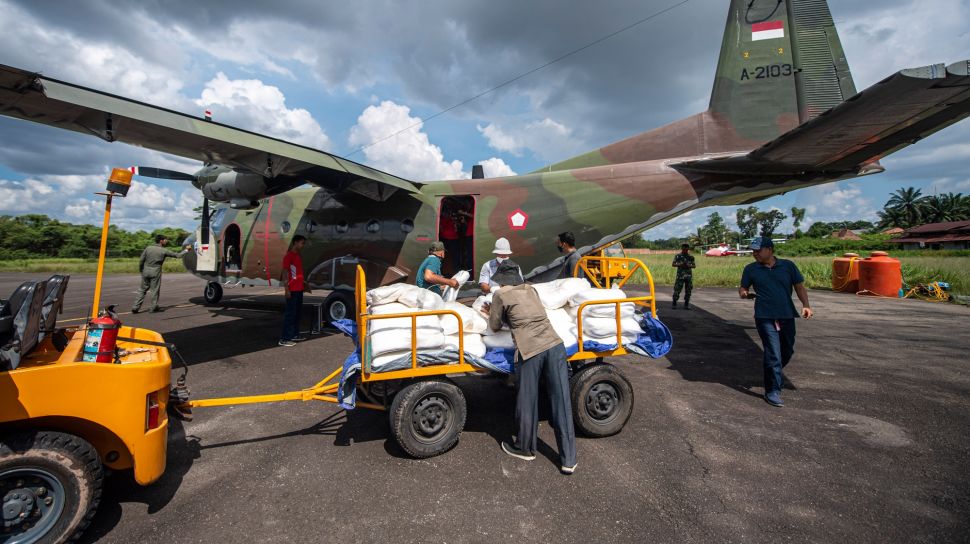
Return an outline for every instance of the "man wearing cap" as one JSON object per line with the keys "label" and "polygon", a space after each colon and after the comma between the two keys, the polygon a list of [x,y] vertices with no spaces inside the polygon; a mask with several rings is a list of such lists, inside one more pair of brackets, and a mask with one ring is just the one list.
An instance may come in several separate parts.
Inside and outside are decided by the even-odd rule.
{"label": "man wearing cap", "polygon": [[[512,253],[508,240],[504,237],[496,240],[493,252],[497,257],[487,262],[482,266],[479,279],[479,284],[483,293],[487,294],[501,285],[492,281],[492,278],[501,263],[508,261]],[[520,272],[519,283],[524,281]]]}
{"label": "man wearing cap", "polygon": [[416,283],[419,287],[428,289],[440,295],[442,294],[440,286],[450,286],[456,288],[460,285],[456,280],[441,276],[442,262],[445,255],[445,245],[440,241],[434,241],[429,248],[429,254],[421,264],[416,275]]}
{"label": "man wearing cap", "polygon": [[[772,240],[768,237],[754,238],[750,245],[755,262],[747,265],[743,270],[739,290],[742,299],[755,298],[755,323],[762,341],[764,353],[763,357],[765,401],[776,407],[784,406],[780,394],[784,380],[783,369],[789,362],[794,352],[795,330],[795,318],[799,317],[791,298],[793,289],[802,304],[801,317],[808,319],[813,315],[803,277],[795,264],[789,260],[774,257]],[[753,286],[755,293],[749,291]]]}
{"label": "man wearing cap", "polygon": [[509,325],[517,350],[517,371],[519,375],[515,414],[517,433],[511,442],[502,441],[502,448],[508,455],[530,461],[536,457],[538,422],[538,389],[540,376],[544,376],[551,406],[551,421],[555,429],[556,442],[560,455],[560,471],[565,474],[572,474],[576,467],[576,450],[566,355],[562,340],[551,326],[544,308],[534,288],[522,282],[521,270],[514,262],[508,260],[500,263],[491,280],[504,287],[494,294],[492,303],[485,307],[489,316],[489,327],[496,332],[505,324]]}
{"label": "man wearing cap", "polygon": [[189,245],[179,254],[166,249],[168,240],[166,236],[160,234],[155,236],[155,244],[146,247],[141,255],[139,263],[139,270],[141,274],[141,282],[136,299],[132,307],[132,313],[138,313],[144,301],[146,292],[150,292],[151,304],[150,312],[160,312],[165,310],[159,307],[160,284],[163,264],[166,258],[181,258],[188,250]]}

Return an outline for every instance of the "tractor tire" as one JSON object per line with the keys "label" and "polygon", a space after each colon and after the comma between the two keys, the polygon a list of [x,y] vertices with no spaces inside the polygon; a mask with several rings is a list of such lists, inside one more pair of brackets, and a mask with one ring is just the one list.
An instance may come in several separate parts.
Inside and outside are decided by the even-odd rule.
{"label": "tractor tire", "polygon": [[611,364],[594,364],[577,371],[570,380],[570,387],[574,424],[581,433],[589,437],[605,437],[619,433],[631,416],[634,403],[633,389],[629,381]]}
{"label": "tractor tire", "polygon": [[460,388],[449,382],[440,380],[428,380],[411,383],[394,396],[389,413],[391,430],[396,440],[405,452],[416,458],[428,458],[444,453],[453,447],[458,441],[466,420],[467,409],[464,396]]}
{"label": "tractor tire", "polygon": [[354,296],[352,292],[342,290],[338,290],[330,293],[324,301],[323,314],[324,321],[328,324],[341,319],[347,319],[356,320],[356,306]]}
{"label": "tractor tire", "polygon": [[212,305],[217,304],[221,299],[223,295],[223,289],[222,285],[216,282],[208,282],[204,289],[203,296],[206,303]]}
{"label": "tractor tire", "polygon": [[0,494],[3,498],[3,541],[28,542],[69,542],[78,538],[94,516],[101,497],[103,470],[97,451],[86,441],[71,434],[49,431],[36,431],[8,435],[0,439]]}

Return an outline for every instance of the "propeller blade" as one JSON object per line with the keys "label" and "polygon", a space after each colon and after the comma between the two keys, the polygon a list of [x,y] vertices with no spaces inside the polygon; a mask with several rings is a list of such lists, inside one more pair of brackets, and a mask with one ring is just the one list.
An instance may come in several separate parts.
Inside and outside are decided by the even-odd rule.
{"label": "propeller blade", "polygon": [[201,244],[205,245],[209,244],[210,234],[210,228],[209,221],[210,223],[209,200],[205,197],[203,204],[201,226]]}
{"label": "propeller blade", "polygon": [[151,167],[132,166],[128,169],[137,176],[171,180],[188,181],[193,182],[197,180],[196,176],[190,174],[169,170]]}

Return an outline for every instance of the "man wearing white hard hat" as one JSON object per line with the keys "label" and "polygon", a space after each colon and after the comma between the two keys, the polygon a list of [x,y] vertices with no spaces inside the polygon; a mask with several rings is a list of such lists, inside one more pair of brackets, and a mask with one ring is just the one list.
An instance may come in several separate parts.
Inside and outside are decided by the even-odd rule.
{"label": "man wearing white hard hat", "polygon": [[509,259],[512,254],[511,248],[507,239],[503,237],[496,240],[493,252],[497,257],[485,263],[481,270],[479,280],[480,287],[483,293],[487,294],[493,291],[493,290],[500,285],[492,281],[492,277],[498,269],[499,264]]}

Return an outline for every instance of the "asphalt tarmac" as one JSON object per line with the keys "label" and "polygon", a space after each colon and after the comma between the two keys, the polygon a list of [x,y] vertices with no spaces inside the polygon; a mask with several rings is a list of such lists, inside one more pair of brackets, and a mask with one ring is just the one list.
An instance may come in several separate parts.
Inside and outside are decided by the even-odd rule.
{"label": "asphalt tarmac", "polygon": [[[597,540],[616,542],[966,542],[970,536],[970,342],[967,307],[904,300],[864,298],[821,291],[810,292],[816,318],[799,322],[795,357],[785,372],[796,389],[784,391],[785,408],[772,408],[762,400],[761,350],[752,319],[752,302],[740,300],[732,289],[696,289],[691,311],[669,309],[669,290],[660,290],[660,318],[671,328],[676,342],[667,357],[658,360],[629,356],[613,361],[634,384],[636,400],[633,416],[620,435],[598,439],[578,438],[578,469],[572,477],[559,474],[553,432],[544,419],[540,427],[540,456],[530,463],[504,455],[498,444],[510,435],[515,398],[497,379],[462,379],[469,415],[459,445],[444,455],[425,460],[409,459],[391,438],[385,414],[362,409],[347,413],[325,402],[298,402],[197,409],[193,423],[171,422],[167,473],[154,485],[140,488],[126,472],[109,476],[99,511],[81,542],[276,542],[286,540],[356,542],[579,542]],[[162,284],[163,314],[121,314],[124,323],[155,329],[180,347],[190,365],[189,382],[194,398],[282,392],[310,386],[338,366],[353,347],[350,340],[329,330],[294,347],[277,347],[282,306],[281,291],[267,288],[229,289],[219,306],[202,306],[202,282],[186,274],[166,274]],[[94,289],[91,276],[74,276],[61,324],[81,324]],[[128,312],[139,279],[134,275],[108,277],[102,300]],[[28,275],[0,274],[0,293],[8,293]]]}

